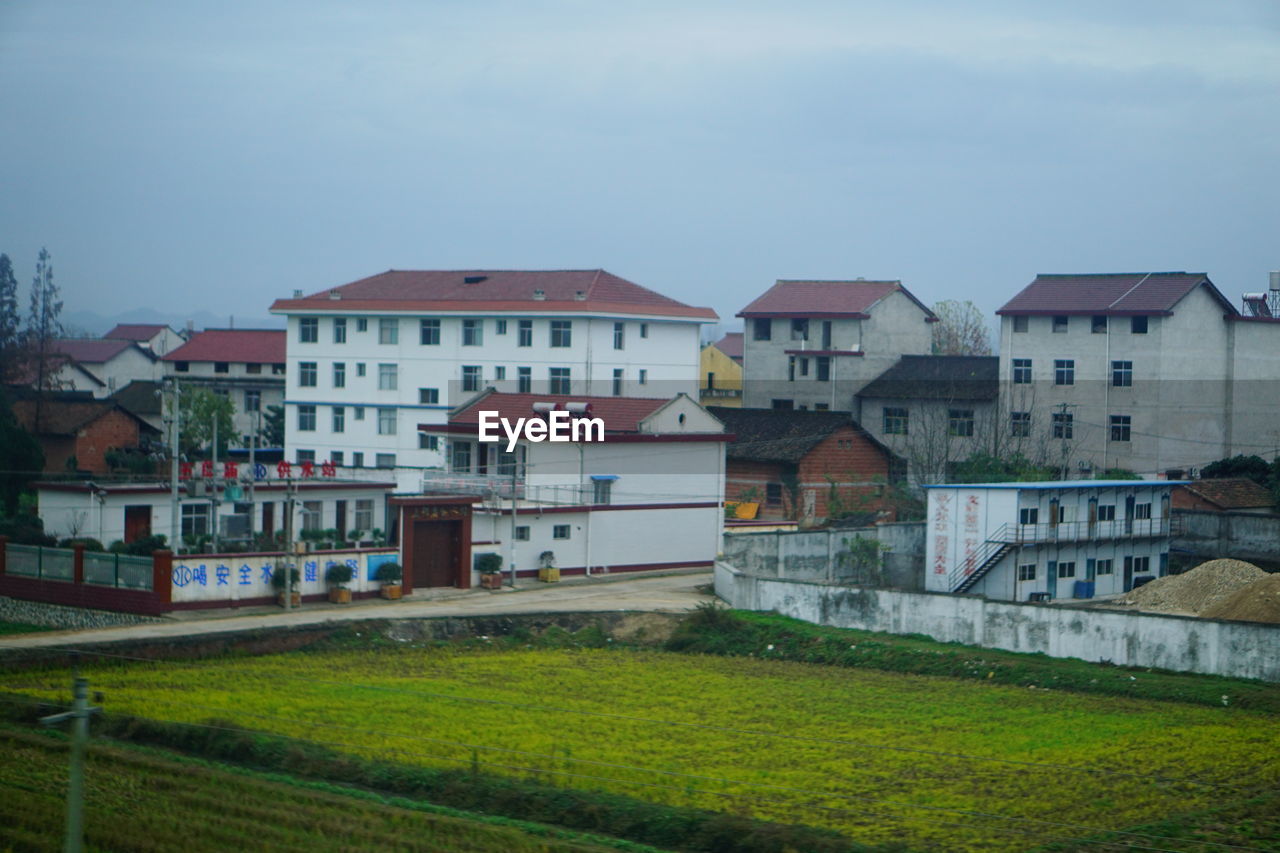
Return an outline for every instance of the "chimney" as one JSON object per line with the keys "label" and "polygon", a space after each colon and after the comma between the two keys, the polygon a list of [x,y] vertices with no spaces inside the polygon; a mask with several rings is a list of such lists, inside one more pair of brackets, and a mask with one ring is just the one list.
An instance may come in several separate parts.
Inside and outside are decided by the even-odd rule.
{"label": "chimney", "polygon": [[539,301],[544,301],[546,298],[545,291],[542,289],[535,289],[533,292],[533,299]]}
{"label": "chimney", "polygon": [[575,291],[574,297],[575,301],[585,301],[587,297],[585,291],[578,290],[580,291]]}
{"label": "chimney", "polygon": [[342,297],[340,292],[335,289],[329,291],[329,300],[341,300]]}
{"label": "chimney", "polygon": [[303,291],[300,289],[295,289],[293,292],[293,299],[299,299],[303,298]]}

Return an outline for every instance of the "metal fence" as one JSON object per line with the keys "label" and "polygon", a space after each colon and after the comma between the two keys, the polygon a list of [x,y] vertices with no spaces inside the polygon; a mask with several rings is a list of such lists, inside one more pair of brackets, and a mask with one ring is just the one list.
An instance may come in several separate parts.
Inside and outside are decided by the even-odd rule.
{"label": "metal fence", "polygon": [[72,581],[74,577],[74,550],[39,546],[8,544],[5,549],[5,571],[13,575],[47,580]]}
{"label": "metal fence", "polygon": [[84,557],[84,583],[129,589],[148,590],[152,589],[152,557],[146,557],[111,553],[85,552]]}

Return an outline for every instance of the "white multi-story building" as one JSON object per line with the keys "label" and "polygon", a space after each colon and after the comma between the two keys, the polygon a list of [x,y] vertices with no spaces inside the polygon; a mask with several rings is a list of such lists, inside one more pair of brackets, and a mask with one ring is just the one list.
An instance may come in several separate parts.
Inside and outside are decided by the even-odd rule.
{"label": "white multi-story building", "polygon": [[905,354],[930,354],[932,337],[930,324],[938,318],[898,281],[858,281],[809,281],[781,280],[736,315],[745,319],[743,362],[743,406],[753,408],[802,409],[852,411],[855,394],[868,382],[885,372]]}
{"label": "white multi-story building", "polygon": [[439,437],[417,431],[419,423],[444,424],[451,409],[490,385],[503,392],[615,396],[670,396],[697,393],[700,324],[717,320],[716,312],[678,302],[602,270],[554,271],[390,271],[315,294],[276,301],[271,310],[288,318],[288,349],[286,445],[290,457],[334,460],[344,466],[395,469],[402,489],[417,489],[419,469],[443,466]]}
{"label": "white multi-story building", "polygon": [[927,486],[926,591],[981,594],[993,599],[1016,601],[1043,599],[1089,598],[1126,592],[1143,581],[1167,574],[1173,481],[1083,480]]}
{"label": "white multi-story building", "polygon": [[186,387],[203,387],[229,398],[235,407],[233,419],[236,435],[229,443],[249,446],[262,427],[262,418],[269,407],[283,405],[285,393],[285,331],[270,329],[209,329],[193,334],[187,342],[163,356],[167,376],[176,379]]}
{"label": "white multi-story building", "polygon": [[[1040,275],[997,312],[1001,317],[1000,374],[1003,410],[1013,421],[1010,432],[1039,441],[1041,451],[1026,454],[1082,474],[1120,467],[1145,475],[1188,472],[1209,462],[1236,454],[1273,456],[1280,442],[1280,319],[1272,315],[1266,294],[1254,294],[1249,313],[1240,313],[1204,273],[1167,272],[1082,275]],[[1280,291],[1280,276],[1273,276],[1273,285]]]}
{"label": "white multi-story building", "polygon": [[[723,424],[683,393],[670,399],[565,396],[485,392],[455,411],[444,424],[422,424],[423,433],[447,440],[449,463],[447,471],[425,472],[424,493],[476,496],[468,541],[475,552],[500,553],[505,570],[529,577],[546,561],[568,574],[592,574],[686,567],[710,567],[719,551],[723,517],[726,435]],[[439,535],[439,526],[455,523],[426,516],[401,532],[406,574],[414,575],[412,587],[471,583],[470,550],[459,555],[458,535]],[[510,453],[506,437],[499,443],[480,441],[480,412],[491,412],[513,424],[520,419],[544,420],[550,407],[578,411],[577,417],[601,420],[602,432],[565,442],[519,440]]]}

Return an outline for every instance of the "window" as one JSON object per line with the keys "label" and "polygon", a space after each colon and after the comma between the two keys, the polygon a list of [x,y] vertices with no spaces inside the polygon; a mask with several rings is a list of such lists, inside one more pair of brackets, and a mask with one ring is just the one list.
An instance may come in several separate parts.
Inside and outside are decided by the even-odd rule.
{"label": "window", "polygon": [[1147,520],[1151,519],[1151,507],[1153,506],[1149,503],[1137,503],[1134,507],[1134,518],[1140,520]]}
{"label": "window", "polygon": [[184,373],[189,371],[189,361],[175,361],[175,372],[182,372]]}
{"label": "window", "polygon": [[353,407],[354,420],[361,421],[365,419],[365,408],[362,406]]}
{"label": "window", "polygon": [[517,391],[520,393],[531,393],[531,367],[517,367]]}
{"label": "window", "polygon": [[381,363],[377,366],[379,370],[378,381],[379,390],[397,390],[398,384],[397,369],[397,365],[393,363]]}
{"label": "window", "polygon": [[437,388],[419,388],[419,403],[425,405],[433,405],[439,403],[439,393]]}
{"label": "window", "polygon": [[230,394],[229,389],[223,388],[213,388],[212,391],[214,394],[225,399],[229,399]]}
{"label": "window", "polygon": [[396,455],[393,453],[378,453],[375,457],[375,467],[381,469],[391,469],[396,467]]}
{"label": "window", "polygon": [[1095,334],[1103,334],[1107,333],[1108,327],[1108,319],[1106,315],[1093,315],[1091,325],[1091,332]]}
{"label": "window", "polygon": [[396,412],[395,408],[380,408],[377,410],[378,420],[378,424],[377,431],[379,435],[395,435],[397,423]]}
{"label": "window", "polygon": [[215,362],[214,367],[214,372],[217,373],[224,374],[229,373],[229,362]]}
{"label": "window", "polygon": [[356,373],[357,377],[362,377],[366,376],[366,367],[365,363],[361,362],[356,364]]}
{"label": "window", "polygon": [[356,319],[356,332],[366,332],[368,328],[368,318],[362,317]]}
{"label": "window", "polygon": [[451,442],[451,469],[455,472],[469,472],[471,468],[472,451],[470,442],[463,441]]}
{"label": "window", "polygon": [[419,449],[431,450],[432,451],[438,450],[439,444],[438,436],[424,434],[420,432],[418,445]]}
{"label": "window", "polygon": [[345,387],[345,375],[346,371],[344,362],[335,362],[333,365],[333,376],[332,380],[334,388],[341,388]]}
{"label": "window", "polygon": [[638,372],[638,381],[637,379],[639,385],[647,385],[647,376],[648,372],[647,369],[640,369]]}
{"label": "window", "polygon": [[613,369],[612,378],[612,392],[613,396],[622,396],[623,390],[623,378],[624,374],[623,369]]}
{"label": "window", "polygon": [[1012,359],[1012,380],[1014,384],[1030,384],[1032,380],[1032,360],[1027,358]]}
{"label": "window", "polygon": [[479,346],[483,345],[483,321],[478,319],[463,319],[463,333],[462,346]]}
{"label": "window", "polygon": [[1031,433],[1031,413],[1027,412],[1011,412],[1010,433],[1012,437],[1029,437]]}
{"label": "window", "polygon": [[420,345],[429,346],[440,345],[440,319],[422,319],[420,322]]}
{"label": "window", "polygon": [[316,451],[309,449],[299,449],[296,453],[296,460],[298,464],[307,463],[315,463]]}
{"label": "window", "polygon": [[1018,581],[1034,581],[1036,578],[1036,570],[1037,568],[1035,564],[1026,564],[1018,566]]}
{"label": "window", "polygon": [[335,433],[341,433],[345,431],[345,407],[341,406],[334,406],[332,409],[332,431]]}
{"label": "window", "polygon": [[330,456],[330,461],[336,466],[342,466],[344,463],[344,451],[331,451]]}
{"label": "window", "polygon": [[482,370],[481,366],[473,365],[464,365],[462,368],[462,390],[465,392],[474,392],[481,390],[482,378]]}
{"label": "window", "polygon": [[347,322],[346,318],[333,318],[333,342],[336,344],[344,344],[347,340]]}
{"label": "window", "polygon": [[314,317],[305,317],[300,319],[299,326],[299,343],[316,343],[318,340],[318,318]]}
{"label": "window", "polygon": [[181,508],[181,532],[183,537],[195,537],[209,534],[210,505],[204,502],[192,504],[183,504]]}
{"label": "window", "polygon": [[794,356],[788,356],[788,381],[795,381],[796,377],[796,370],[797,358]]}
{"label": "window", "polygon": [[1075,573],[1076,565],[1074,561],[1065,562],[1060,560],[1057,565],[1057,577],[1061,579],[1075,578]]}
{"label": "window", "polygon": [[793,399],[778,399],[776,398],[771,400],[771,408],[774,410],[780,410],[787,411],[792,410],[795,408]]}
{"label": "window", "polygon": [[820,356],[815,359],[816,367],[816,381],[830,381],[830,367],[831,361],[830,357],[824,356]]}
{"label": "window", "polygon": [[[352,466],[358,468],[364,467],[364,454],[360,451],[353,452]],[[368,528],[360,528],[364,530]]]}
{"label": "window", "polygon": [[769,318],[758,318],[753,321],[753,339],[756,341],[770,341],[772,334],[772,320]]}
{"label": "window", "polygon": [[254,389],[244,390],[244,411],[249,412],[257,412],[261,410],[261,391]]}
{"label": "window", "polygon": [[1059,359],[1054,361],[1055,367],[1055,379],[1054,384],[1058,386],[1067,386],[1074,385],[1074,359]]}
{"label": "window", "polygon": [[613,481],[606,479],[593,479],[593,503],[599,505],[608,505],[611,501],[611,492]]}
{"label": "window", "polygon": [[571,526],[567,524],[560,525],[554,525],[552,538],[555,540],[566,540],[570,539]]}
{"label": "window", "polygon": [[798,363],[800,368],[799,375],[804,376],[809,376],[809,358],[799,358]]}
{"label": "window", "polygon": [[518,327],[518,346],[523,347],[531,347],[533,339],[533,320],[520,320]]}
{"label": "window", "polygon": [[495,321],[495,331],[497,335],[507,335],[508,331],[508,321],[505,319],[500,319]]}
{"label": "window", "polygon": [[1148,317],[1144,315],[1142,316],[1135,316],[1131,317],[1131,334],[1148,334]]}
{"label": "window", "polygon": [[1133,573],[1137,574],[1150,573],[1150,556],[1144,556],[1142,557],[1133,557]]}
{"label": "window", "polygon": [[793,318],[791,322],[791,332],[790,336],[792,341],[808,341],[809,323],[808,318]]}
{"label": "window", "polygon": [[399,321],[395,318],[381,318],[379,321],[379,343],[384,344],[393,345],[398,344],[398,339]]}
{"label": "window", "polygon": [[777,507],[782,506],[782,485],[779,483],[766,483],[766,506]]}
{"label": "window", "polygon": [[260,375],[262,371],[262,363],[245,363],[245,371],[247,374]]}
{"label": "window", "polygon": [[1069,326],[1069,316],[1065,315],[1054,315],[1052,318],[1052,331],[1055,333],[1067,333]]}
{"label": "window", "polygon": [[355,502],[354,517],[353,524],[355,529],[365,532],[371,531],[374,526],[374,499],[357,499]]}
{"label": "window", "polygon": [[297,412],[297,429],[300,431],[315,431],[316,427],[316,405],[299,405]]}
{"label": "window", "polygon": [[948,432],[949,436],[970,437],[974,434],[974,410],[949,409]]}
{"label": "window", "polygon": [[815,411],[830,411],[830,406],[826,403],[815,403],[814,408]]}
{"label": "window", "polygon": [[494,369],[494,377],[495,381],[505,380],[506,376],[506,366],[496,366]]}
{"label": "window", "polygon": [[641,323],[639,327],[640,335],[641,339],[647,339],[649,336],[649,323]]}
{"label": "window", "polygon": [[514,538],[517,541],[529,541],[530,537],[530,527],[527,525],[519,525],[515,527]]}
{"label": "window", "polygon": [[1052,416],[1052,438],[1057,439],[1073,439],[1073,414],[1069,413],[1054,413]]}
{"label": "window", "polygon": [[553,320],[550,324],[550,346],[554,348],[565,348],[571,346],[572,321],[566,320]]}
{"label": "window", "polygon": [[318,530],[322,529],[322,511],[323,503],[320,501],[301,501],[301,530]]}
{"label": "window", "polygon": [[1112,558],[1096,560],[1095,567],[1095,575],[1111,575],[1114,571],[1114,563]]}
{"label": "window", "polygon": [[1019,524],[1026,525],[1034,525],[1038,523],[1038,507],[1024,507],[1019,510]]}
{"label": "window", "polygon": [[1112,383],[1113,387],[1132,387],[1132,377],[1133,365],[1132,361],[1112,361]]}
{"label": "window", "polygon": [[1110,440],[1114,442],[1127,442],[1131,440],[1131,416],[1119,415],[1112,415],[1110,418]]}
{"label": "window", "polygon": [[560,368],[549,368],[549,393],[554,394],[570,394],[570,368]]}
{"label": "window", "polygon": [[315,387],[317,384],[317,362],[299,362],[299,387]]}
{"label": "window", "polygon": [[888,435],[908,435],[909,416],[907,408],[897,407],[884,407],[883,412],[883,432]]}
{"label": "window", "polygon": [[625,323],[619,322],[615,322],[613,328],[613,349],[620,350],[624,349],[625,341]]}

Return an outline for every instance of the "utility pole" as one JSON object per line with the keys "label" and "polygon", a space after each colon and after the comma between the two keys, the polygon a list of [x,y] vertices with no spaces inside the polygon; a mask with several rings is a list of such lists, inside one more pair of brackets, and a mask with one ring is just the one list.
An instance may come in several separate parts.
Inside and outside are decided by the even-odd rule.
{"label": "utility pole", "polygon": [[172,391],[171,402],[170,435],[171,467],[171,521],[169,546],[176,554],[180,539],[179,480],[180,405],[180,385],[176,379],[172,379],[170,387]]}
{"label": "utility pole", "polygon": [[219,482],[217,474],[218,454],[218,415],[215,411],[212,417],[212,458],[214,474],[209,485],[210,489],[211,553],[218,553],[218,488]]}
{"label": "utility pole", "polygon": [[[1065,481],[1069,478],[1068,464],[1069,450],[1069,428],[1067,419],[1068,409],[1074,408],[1074,404],[1070,404],[1066,402],[1062,402],[1059,406],[1060,414],[1060,427],[1062,439],[1061,452],[1061,479]],[[1071,433],[1073,437],[1073,427]]]}
{"label": "utility pole", "polygon": [[88,680],[80,676],[77,667],[73,679],[73,705],[71,711],[40,718],[40,724],[48,726],[56,725],[69,720],[73,723],[64,843],[63,847],[64,853],[80,853],[83,848],[84,760],[88,735],[88,720],[91,715],[100,713],[102,709],[88,705]]}
{"label": "utility pole", "polygon": [[518,449],[517,453],[512,455],[511,492],[511,504],[510,545],[510,584],[513,589],[516,585],[516,540],[515,536],[517,524],[517,479],[519,462]]}
{"label": "utility pole", "polygon": [[283,570],[285,574],[285,582],[284,586],[285,596],[284,606],[287,611],[292,608],[293,572],[289,560],[299,561],[297,548],[294,542],[294,526],[295,494],[294,490],[295,484],[291,475],[287,480],[286,504],[285,502],[286,559]]}

